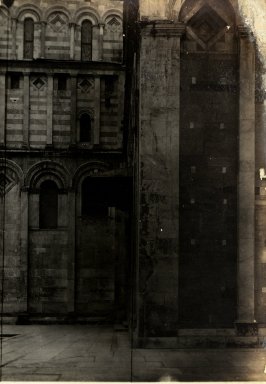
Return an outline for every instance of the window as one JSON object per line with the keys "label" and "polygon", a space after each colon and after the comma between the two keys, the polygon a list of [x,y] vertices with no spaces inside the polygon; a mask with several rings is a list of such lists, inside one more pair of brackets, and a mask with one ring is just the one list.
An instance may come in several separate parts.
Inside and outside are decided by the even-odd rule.
{"label": "window", "polygon": [[19,89],[20,87],[20,75],[16,73],[14,73],[10,75],[10,89]]}
{"label": "window", "polygon": [[80,116],[80,142],[83,143],[90,142],[91,140],[91,118],[89,114],[85,113]]}
{"label": "window", "polygon": [[32,59],[33,57],[34,36],[34,22],[32,18],[26,18],[24,21],[24,58],[27,59]]}
{"label": "window", "polygon": [[88,20],[84,20],[81,27],[81,59],[84,61],[90,61],[92,58],[92,23]]}
{"label": "window", "polygon": [[112,107],[111,106],[111,99],[113,95],[115,87],[115,78],[112,76],[106,76],[105,79],[105,106],[108,108]]}
{"label": "window", "polygon": [[60,91],[66,91],[67,89],[67,76],[65,75],[58,75],[57,78],[57,90]]}
{"label": "window", "polygon": [[57,186],[54,181],[49,180],[45,181],[41,184],[40,191],[39,214],[39,227],[42,229],[52,229],[57,227],[58,215],[58,190]]}

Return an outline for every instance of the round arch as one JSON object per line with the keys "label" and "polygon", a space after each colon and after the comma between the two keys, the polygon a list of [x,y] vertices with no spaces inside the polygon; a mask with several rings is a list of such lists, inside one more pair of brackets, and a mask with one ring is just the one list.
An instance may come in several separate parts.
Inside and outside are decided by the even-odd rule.
{"label": "round arch", "polygon": [[23,20],[28,17],[32,17],[35,22],[39,22],[42,18],[42,12],[37,6],[30,4],[24,4],[24,5],[18,8],[16,12],[16,18],[21,21],[25,21]]}
{"label": "round arch", "polygon": [[22,170],[18,164],[17,165],[14,161],[7,159],[2,159],[4,158],[0,159],[0,173],[3,169],[5,170],[9,170],[15,175],[16,181],[22,184],[23,183],[24,175]]}
{"label": "round arch", "polygon": [[92,177],[102,176],[109,172],[110,170],[110,165],[107,163],[102,162],[98,161],[92,161],[83,164],[77,168],[72,181],[72,187],[76,189],[81,185],[85,178],[94,176]]}
{"label": "round arch", "polygon": [[71,16],[69,10],[64,6],[60,6],[56,5],[49,8],[47,10],[44,14],[44,21],[47,21],[52,14],[58,12],[63,13],[67,18],[69,23],[71,20]]}
{"label": "round arch", "polygon": [[107,18],[112,16],[114,17],[118,17],[121,21],[122,23],[123,18],[123,14],[120,10],[116,9],[109,9],[109,10],[105,12],[102,16],[102,22],[105,23]]}
{"label": "round arch", "polygon": [[31,167],[28,172],[25,179],[25,185],[33,189],[39,189],[42,182],[46,180],[50,180],[54,181],[59,189],[67,189],[69,186],[69,180],[70,178],[68,170],[61,164],[56,162],[47,160],[48,161],[43,161],[36,164]]}
{"label": "round arch", "polygon": [[100,17],[98,13],[94,8],[90,7],[83,7],[78,10],[74,17],[74,22],[79,25],[81,25],[83,21],[87,19],[91,21],[93,25],[98,25],[100,21]]}
{"label": "round arch", "polygon": [[1,196],[8,192],[17,184],[21,187],[23,184],[24,175],[22,169],[13,161],[6,159],[1,158],[3,159],[0,159],[0,179],[2,182],[0,186],[0,194]]}
{"label": "round arch", "polygon": [[231,0],[224,0],[218,2],[214,0],[185,0],[182,5],[179,12],[178,16],[178,20],[186,24],[203,6],[208,6],[215,10],[217,14],[229,24],[235,24],[236,20],[236,11],[233,6]]}

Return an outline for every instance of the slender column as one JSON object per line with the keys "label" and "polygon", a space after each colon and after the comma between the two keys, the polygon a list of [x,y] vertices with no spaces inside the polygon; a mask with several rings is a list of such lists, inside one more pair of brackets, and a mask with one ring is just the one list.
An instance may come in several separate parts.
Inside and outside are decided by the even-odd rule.
{"label": "slender column", "polygon": [[27,284],[28,280],[28,274],[27,276],[28,270],[28,212],[29,208],[28,199],[28,188],[22,188],[21,191],[21,245],[20,250],[21,266],[21,270],[23,278],[24,283],[23,285],[24,289],[23,296],[24,299],[23,304],[23,312],[27,312],[28,308],[28,288]]}
{"label": "slender column", "polygon": [[77,77],[72,75],[71,78],[71,136],[70,141],[71,139],[70,146],[74,146],[76,144],[77,140],[76,130],[77,116]]}
{"label": "slender column", "polygon": [[44,21],[42,21],[41,24],[41,53],[40,57],[43,58],[45,58],[45,43],[46,31],[46,27],[47,23]]}
{"label": "slender column", "polygon": [[28,74],[24,74],[24,107],[23,112],[24,110],[23,121],[23,147],[29,148],[29,114],[30,94],[30,87],[29,74],[27,73]]}
{"label": "slender column", "polygon": [[11,23],[12,39],[12,57],[10,58],[15,59],[16,59],[16,38],[17,24],[17,20],[16,18],[12,18]]}
{"label": "slender column", "polygon": [[68,195],[68,226],[69,230],[68,239],[68,247],[69,251],[68,256],[69,254],[68,261],[68,313],[74,312],[75,308],[75,215],[76,217],[75,210],[75,192],[74,188],[70,188]]}
{"label": "slender column", "polygon": [[75,23],[71,23],[69,24],[70,30],[70,59],[73,60],[75,59],[75,28],[76,24]]}
{"label": "slender column", "polygon": [[46,141],[47,146],[52,146],[53,142],[53,75],[49,74],[48,77],[47,99],[47,143]]}
{"label": "slender column", "polygon": [[100,91],[100,77],[96,77],[95,80],[95,93],[94,104],[95,108],[94,125],[94,133],[93,137],[94,145],[98,145],[100,141]]}
{"label": "slender column", "polygon": [[99,24],[99,51],[98,50],[99,54],[99,60],[103,60],[103,43],[104,27],[106,25],[102,24]]}
{"label": "slender column", "polygon": [[240,44],[240,66],[239,113],[239,164],[238,187],[238,291],[238,317],[236,323],[238,334],[245,335],[253,335],[257,334],[257,328],[254,311],[254,266],[255,244],[254,236],[255,220],[255,46],[244,26],[239,28]]}
{"label": "slender column", "polygon": [[0,108],[0,147],[5,145],[5,133],[6,115],[5,111],[6,99],[6,74],[4,73],[0,73],[0,101],[1,99]]}

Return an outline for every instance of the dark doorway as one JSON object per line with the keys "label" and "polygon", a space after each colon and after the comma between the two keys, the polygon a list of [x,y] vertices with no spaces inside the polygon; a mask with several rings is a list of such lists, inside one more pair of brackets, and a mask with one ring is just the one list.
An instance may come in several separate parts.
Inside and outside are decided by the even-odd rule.
{"label": "dark doorway", "polygon": [[130,291],[129,287],[130,281],[130,219],[131,193],[130,182],[125,178],[116,177],[112,178],[106,177],[87,177],[82,184],[80,194],[80,211],[77,216],[76,257],[76,312],[80,315],[84,315],[114,322],[127,322],[128,312],[127,304],[130,300]]}

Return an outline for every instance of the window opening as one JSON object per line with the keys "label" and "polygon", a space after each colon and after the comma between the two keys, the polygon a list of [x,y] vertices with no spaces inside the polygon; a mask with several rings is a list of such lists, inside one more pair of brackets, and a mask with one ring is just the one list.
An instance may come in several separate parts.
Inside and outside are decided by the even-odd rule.
{"label": "window opening", "polygon": [[26,18],[24,21],[24,58],[27,59],[31,59],[33,58],[33,54],[34,36],[34,22],[32,18]]}
{"label": "window opening", "polygon": [[52,181],[48,180],[49,181],[44,181],[41,185],[40,191],[39,214],[39,225],[41,229],[50,229],[57,228],[58,214],[58,189],[56,184]]}
{"label": "window opening", "polygon": [[19,89],[20,87],[20,75],[15,73],[10,75],[10,88],[13,89]]}
{"label": "window opening", "polygon": [[84,20],[81,27],[81,59],[84,61],[90,61],[92,58],[92,23],[88,20]]}
{"label": "window opening", "polygon": [[85,113],[80,116],[80,142],[86,143],[91,141],[91,118],[89,114]]}
{"label": "window opening", "polygon": [[58,83],[57,86],[58,91],[66,91],[67,89],[67,76],[65,75],[58,75],[57,78]]}

